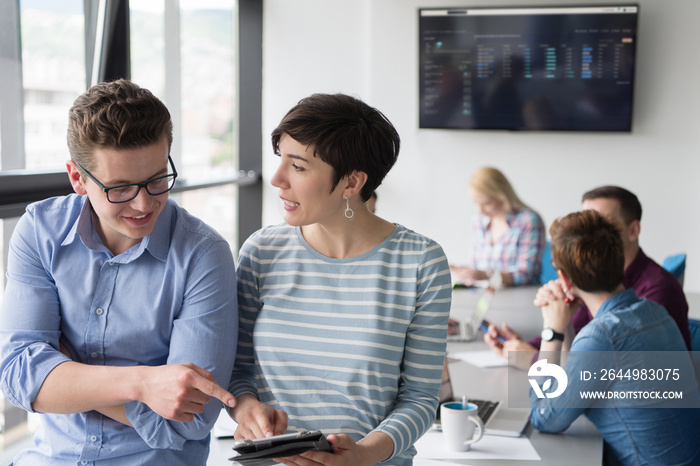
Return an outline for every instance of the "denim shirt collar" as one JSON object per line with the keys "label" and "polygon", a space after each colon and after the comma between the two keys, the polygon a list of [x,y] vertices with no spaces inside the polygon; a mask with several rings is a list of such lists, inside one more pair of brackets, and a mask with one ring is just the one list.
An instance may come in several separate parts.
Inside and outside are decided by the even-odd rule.
{"label": "denim shirt collar", "polygon": [[627,307],[640,300],[636,295],[634,289],[629,288],[608,298],[600,307],[596,316],[597,317],[612,309]]}
{"label": "denim shirt collar", "polygon": [[[170,228],[173,211],[172,202],[168,199],[156,222],[154,229],[151,234],[145,237],[137,244],[115,257],[115,262],[122,263],[128,263],[141,256],[147,250],[153,257],[161,261],[166,262],[170,241]],[[79,216],[61,245],[64,246],[71,244],[79,237],[85,246],[94,251],[107,253],[111,257],[112,253],[102,242],[94,226],[92,216],[94,212],[87,196],[83,196],[83,205]]]}

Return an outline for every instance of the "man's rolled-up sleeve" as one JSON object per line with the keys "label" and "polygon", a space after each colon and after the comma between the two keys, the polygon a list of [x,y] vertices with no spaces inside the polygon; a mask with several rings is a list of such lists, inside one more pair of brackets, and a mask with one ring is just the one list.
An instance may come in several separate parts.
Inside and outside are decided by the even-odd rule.
{"label": "man's rolled-up sleeve", "polygon": [[59,351],[60,324],[61,320],[57,292],[55,285],[43,266],[36,246],[37,242],[32,212],[28,211],[18,222],[9,245],[7,281],[0,313],[0,385],[7,400],[14,405],[31,412],[33,411],[31,406],[48,374],[58,365],[70,360]]}

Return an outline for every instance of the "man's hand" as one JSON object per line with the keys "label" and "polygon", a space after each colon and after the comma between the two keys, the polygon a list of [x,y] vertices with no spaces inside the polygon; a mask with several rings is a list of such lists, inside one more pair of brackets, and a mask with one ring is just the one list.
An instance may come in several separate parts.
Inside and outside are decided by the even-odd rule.
{"label": "man's hand", "polygon": [[564,284],[560,279],[556,279],[549,282],[541,287],[538,291],[534,301],[534,305],[541,308],[544,322],[543,326],[553,328],[555,331],[562,332],[567,328],[574,314],[583,303],[579,298],[572,296],[570,290],[567,290]]}
{"label": "man's hand", "polygon": [[565,300],[569,297],[569,304],[575,311],[584,303],[579,299],[574,297],[567,293],[566,289],[561,280],[556,279],[550,281],[539,288],[534,301],[534,305],[541,308],[554,301],[561,300]]}
{"label": "man's hand", "polygon": [[219,399],[228,407],[236,406],[236,400],[231,394],[216,383],[212,374],[208,371],[193,364],[187,363],[161,366],[155,367],[141,366],[143,377],[135,398],[149,406],[153,411],[164,418],[178,422],[191,422],[196,414],[201,414],[204,410],[204,405],[208,403],[212,397]]}
{"label": "man's hand", "polygon": [[239,424],[234,434],[234,440],[264,438],[283,434],[287,428],[287,415],[284,411],[275,409],[267,405],[260,402],[256,397],[251,394],[244,394],[239,397],[239,403],[235,410],[229,410],[230,415]]}
{"label": "man's hand", "polygon": [[551,328],[560,333],[564,333],[572,321],[572,317],[576,310],[576,308],[570,305],[563,300],[552,300],[546,305],[541,307],[544,328]]}

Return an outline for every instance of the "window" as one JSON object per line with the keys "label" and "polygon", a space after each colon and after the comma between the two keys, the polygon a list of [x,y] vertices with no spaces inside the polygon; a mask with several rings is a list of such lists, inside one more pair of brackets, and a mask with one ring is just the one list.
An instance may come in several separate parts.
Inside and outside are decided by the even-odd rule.
{"label": "window", "polygon": [[[236,89],[235,2],[231,0],[181,0],[177,11],[171,10],[164,0],[152,0],[140,2],[130,2],[131,60],[132,80],[148,89],[165,102],[169,109],[178,108],[179,112],[173,115],[175,130],[172,156],[185,181],[195,183],[235,177],[238,172],[238,158],[234,150],[237,141],[233,122],[236,111]],[[237,238],[235,211],[236,185],[230,184],[205,190],[187,191],[173,196],[179,204],[215,228],[234,246]],[[150,44],[146,48],[135,44]]]}
{"label": "window", "polygon": [[22,75],[24,94],[25,157],[26,162],[23,168],[56,171],[64,170],[65,162],[69,157],[66,141],[66,133],[68,109],[77,96],[86,89],[85,52],[85,34],[83,6],[82,0],[67,0],[57,3],[34,0],[20,0],[20,8]]}

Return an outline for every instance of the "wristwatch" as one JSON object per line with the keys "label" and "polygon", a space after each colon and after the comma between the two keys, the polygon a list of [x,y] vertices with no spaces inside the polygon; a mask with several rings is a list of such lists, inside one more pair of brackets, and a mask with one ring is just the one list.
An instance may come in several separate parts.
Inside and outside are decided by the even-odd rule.
{"label": "wristwatch", "polygon": [[564,338],[565,334],[559,333],[548,327],[549,328],[544,328],[541,333],[541,337],[543,341],[549,341],[558,340],[564,342]]}

